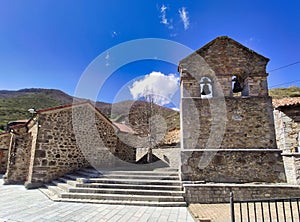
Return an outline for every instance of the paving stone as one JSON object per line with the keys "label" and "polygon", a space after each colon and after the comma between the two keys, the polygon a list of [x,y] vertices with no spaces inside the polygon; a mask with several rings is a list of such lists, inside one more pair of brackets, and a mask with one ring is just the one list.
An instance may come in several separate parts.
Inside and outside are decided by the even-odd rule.
{"label": "paving stone", "polygon": [[128,221],[132,222],[136,221],[140,222],[147,221],[174,221],[172,216],[178,212],[178,218],[180,218],[180,222],[193,221],[193,219],[186,207],[147,207],[118,205],[98,204],[80,203],[54,202],[44,196],[44,194],[38,190],[26,190],[22,185],[18,186],[14,185],[3,185],[2,179],[0,179],[0,222],[12,222],[16,221],[20,222],[35,221],[55,222],[62,221],[98,221],[96,222]]}

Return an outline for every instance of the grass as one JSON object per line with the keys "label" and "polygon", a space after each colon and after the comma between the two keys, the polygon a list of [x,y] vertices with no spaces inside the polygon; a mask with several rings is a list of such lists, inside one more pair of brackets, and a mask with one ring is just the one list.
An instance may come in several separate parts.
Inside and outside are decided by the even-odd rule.
{"label": "grass", "polygon": [[275,99],[279,99],[289,97],[300,97],[300,87],[292,86],[291,87],[285,88],[278,88],[270,89],[269,92],[270,96],[271,96]]}
{"label": "grass", "polygon": [[29,119],[31,114],[27,110],[31,108],[40,109],[56,106],[61,105],[61,103],[44,94],[28,93],[28,94],[20,96],[8,98],[0,98],[0,129],[3,131],[5,128],[7,123],[10,121],[18,120],[23,119]]}

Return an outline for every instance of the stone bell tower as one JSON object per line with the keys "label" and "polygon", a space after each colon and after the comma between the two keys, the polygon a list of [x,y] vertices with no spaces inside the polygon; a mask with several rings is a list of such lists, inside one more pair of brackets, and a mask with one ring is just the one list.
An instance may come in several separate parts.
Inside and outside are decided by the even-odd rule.
{"label": "stone bell tower", "polygon": [[180,61],[178,68],[181,76],[181,147],[181,175],[183,181],[222,182],[231,183],[238,183],[259,182],[274,183],[286,181],[281,153],[276,144],[273,115],[273,110],[271,98],[268,94],[266,66],[269,60],[225,35],[217,38]]}

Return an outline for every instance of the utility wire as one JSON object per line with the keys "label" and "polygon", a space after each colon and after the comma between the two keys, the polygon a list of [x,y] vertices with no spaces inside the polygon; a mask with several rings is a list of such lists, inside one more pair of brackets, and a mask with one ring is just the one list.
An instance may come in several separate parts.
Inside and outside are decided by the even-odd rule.
{"label": "utility wire", "polygon": [[267,72],[271,72],[279,70],[293,65],[300,63],[300,61],[298,61],[293,63],[277,68],[269,71]]}
{"label": "utility wire", "polygon": [[[292,63],[278,68],[270,70],[269,72],[268,70],[268,73],[276,71],[282,69],[295,65],[299,63],[300,63],[300,61],[298,61],[293,63]],[[289,84],[293,83],[300,82],[300,80],[294,80],[294,81],[283,83],[274,85],[269,88],[272,88],[278,86]]]}
{"label": "utility wire", "polygon": [[294,80],[294,81],[283,83],[274,85],[269,88],[272,88],[278,86],[289,84],[293,83],[300,82],[300,80]]}

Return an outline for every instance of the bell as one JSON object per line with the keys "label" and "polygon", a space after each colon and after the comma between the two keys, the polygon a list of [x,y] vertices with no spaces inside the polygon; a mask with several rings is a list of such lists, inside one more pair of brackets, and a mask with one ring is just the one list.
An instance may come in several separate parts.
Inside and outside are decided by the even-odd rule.
{"label": "bell", "polygon": [[202,95],[207,95],[211,94],[211,92],[208,85],[205,83],[203,86],[203,88],[201,94]]}
{"label": "bell", "polygon": [[235,80],[234,86],[233,89],[234,94],[235,93],[242,92],[243,89],[240,84],[239,81]]}

